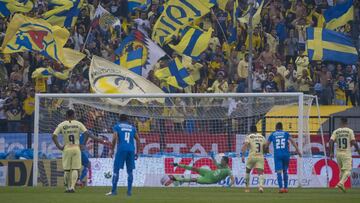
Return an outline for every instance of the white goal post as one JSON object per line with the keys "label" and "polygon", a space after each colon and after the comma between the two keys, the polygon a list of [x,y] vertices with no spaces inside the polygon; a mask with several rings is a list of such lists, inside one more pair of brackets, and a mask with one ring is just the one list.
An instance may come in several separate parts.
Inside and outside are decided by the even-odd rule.
{"label": "white goal post", "polygon": [[[159,154],[170,156],[193,153],[199,156],[208,156],[200,151],[194,152],[194,147],[190,150],[177,148],[171,151],[163,146],[172,141],[178,139],[184,142],[192,143],[203,142],[210,145],[204,151],[208,153],[211,147],[235,157],[239,155],[235,145],[239,145],[238,138],[247,133],[250,125],[255,124],[261,128],[264,135],[268,135],[278,119],[282,122],[287,122],[290,130],[294,124],[298,127],[293,133],[297,135],[297,141],[300,151],[306,156],[312,156],[310,133],[310,124],[319,126],[317,135],[321,135],[321,140],[323,156],[326,157],[326,152],[317,97],[300,93],[228,93],[224,94],[212,93],[190,94],[146,94],[142,95],[120,94],[36,94],[35,101],[34,135],[33,144],[34,153],[33,164],[33,186],[37,186],[39,178],[39,160],[49,158],[41,147],[41,136],[50,136],[57,124],[63,121],[65,109],[74,108],[77,115],[81,114],[81,120],[89,123],[88,127],[97,134],[104,134],[109,128],[101,125],[110,125],[115,122],[119,113],[124,113],[132,117],[135,122],[144,119],[149,122],[151,126],[145,134],[160,134],[158,141],[153,141],[152,146],[157,146],[154,151],[146,155]],[[298,185],[301,186],[301,180],[305,173],[306,168],[302,158],[297,157],[297,166]],[[272,123],[266,115],[270,112],[276,112],[281,118],[274,117]],[[312,118],[310,123],[311,105],[315,105],[317,118]],[[289,115],[288,111],[297,109],[296,115]],[[91,117],[87,115],[93,112],[98,112]],[[219,143],[213,141],[215,134]],[[143,153],[150,147],[145,145]],[[96,120],[101,117],[101,122]],[[50,158],[61,158],[52,156]]]}

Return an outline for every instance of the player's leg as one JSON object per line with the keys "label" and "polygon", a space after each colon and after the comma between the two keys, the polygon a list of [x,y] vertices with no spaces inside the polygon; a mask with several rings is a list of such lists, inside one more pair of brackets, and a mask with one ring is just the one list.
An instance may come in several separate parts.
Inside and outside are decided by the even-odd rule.
{"label": "player's leg", "polygon": [[285,194],[287,191],[288,193],[288,168],[290,160],[290,156],[287,156],[283,158],[283,170],[284,186],[285,191],[284,189]]}
{"label": "player's leg", "polygon": [[62,162],[64,173],[64,181],[66,189],[66,192],[68,192],[70,187],[70,181],[71,183],[70,176],[71,162],[71,158],[69,152],[69,151],[67,148],[63,150]]}
{"label": "player's leg", "polygon": [[283,163],[281,158],[279,157],[274,157],[275,168],[276,174],[277,172],[277,176],[278,186],[280,191],[280,193],[283,187],[283,180],[282,175],[283,165],[282,165]]}
{"label": "player's leg", "polygon": [[259,176],[259,192],[263,192],[264,190],[263,191],[264,181],[264,159],[262,156],[261,158],[257,158],[256,162],[254,167],[256,168]]}
{"label": "player's leg", "polygon": [[121,152],[117,152],[115,156],[114,164],[113,169],[112,186],[111,192],[107,193],[107,195],[116,195],[117,193],[117,186],[119,178],[119,170],[122,169],[123,169],[125,161],[126,155],[125,153]]}
{"label": "player's leg", "polygon": [[182,164],[177,164],[175,163],[172,165],[177,166],[181,168],[185,168],[184,169],[193,171],[198,173],[201,174],[200,169],[200,168],[190,166]]}
{"label": "player's leg", "polygon": [[71,186],[70,190],[74,191],[75,190],[75,186],[77,181],[79,177],[79,172],[81,168],[81,153],[80,148],[74,148],[72,149],[71,166]]}
{"label": "player's leg", "polygon": [[89,159],[87,154],[83,149],[81,152],[81,164],[83,168],[82,168],[81,172],[77,185],[81,185],[79,186],[85,185],[85,181],[84,180],[87,175],[88,171],[91,167]]}
{"label": "player's leg", "polygon": [[132,191],[133,177],[133,171],[135,168],[135,152],[127,152],[126,162],[127,174],[128,176],[127,195],[130,196],[132,195]]}
{"label": "player's leg", "polygon": [[341,174],[339,183],[337,184],[340,189],[344,192],[345,192],[345,188],[344,185],[346,181],[349,177],[351,175],[352,161],[352,157],[345,154],[344,154],[339,157],[341,159],[340,163],[339,167],[340,165]]}
{"label": "player's leg", "polygon": [[250,157],[249,156],[246,163],[246,167],[245,182],[245,192],[250,192],[249,188],[250,182],[250,173],[252,169],[254,166],[254,162],[252,158]]}

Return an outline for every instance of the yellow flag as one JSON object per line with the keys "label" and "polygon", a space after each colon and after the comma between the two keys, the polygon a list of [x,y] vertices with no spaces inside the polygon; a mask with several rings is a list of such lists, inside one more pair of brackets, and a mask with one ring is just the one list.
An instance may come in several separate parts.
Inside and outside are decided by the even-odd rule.
{"label": "yellow flag", "polygon": [[67,29],[56,26],[52,26],[46,21],[42,19],[36,19],[25,16],[21,14],[16,14],[12,19],[8,26],[4,40],[2,46],[2,53],[14,53],[18,52],[29,51],[38,52],[44,56],[52,58],[62,63],[65,67],[72,68],[80,61],[85,57],[85,55],[77,51],[64,47],[69,37],[69,32]]}
{"label": "yellow flag", "polygon": [[154,26],[152,35],[152,39],[157,42],[161,45],[167,44],[171,40],[172,36],[179,34],[179,30],[191,24],[195,20],[202,17],[210,11],[209,7],[201,2],[201,0],[182,0],[180,1],[170,1],[165,4],[164,10]]}
{"label": "yellow flag", "polygon": [[206,32],[200,29],[198,29],[190,27],[185,33],[181,40],[179,44],[175,45],[168,44],[170,45],[169,46],[177,52],[177,53],[182,54],[189,56],[190,56],[196,59],[199,58],[202,53],[207,49],[211,36],[213,29],[211,28],[207,31]]}

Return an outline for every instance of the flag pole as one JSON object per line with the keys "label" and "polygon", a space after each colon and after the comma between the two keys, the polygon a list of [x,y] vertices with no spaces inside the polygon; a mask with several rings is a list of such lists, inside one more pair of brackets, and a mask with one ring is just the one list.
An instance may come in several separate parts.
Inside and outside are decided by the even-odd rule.
{"label": "flag pole", "polygon": [[81,50],[81,52],[84,51],[85,48],[90,34],[92,30],[92,26],[91,26],[87,34],[85,41]]}
{"label": "flag pole", "polygon": [[223,34],[226,41],[228,44],[228,40],[222,27],[219,21],[212,8],[211,9],[212,14],[215,16],[216,21],[220,28],[222,32],[222,34]]}

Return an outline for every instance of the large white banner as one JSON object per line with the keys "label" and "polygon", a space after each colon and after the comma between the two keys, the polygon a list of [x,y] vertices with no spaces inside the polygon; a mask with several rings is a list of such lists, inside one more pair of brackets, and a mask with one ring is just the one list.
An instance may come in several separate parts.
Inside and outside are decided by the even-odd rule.
{"label": "large white banner", "polygon": [[[212,163],[211,159],[207,158],[179,158],[165,157],[151,158],[146,157],[140,158],[136,161],[136,168],[134,171],[134,186],[143,187],[143,186],[154,187],[161,187],[160,180],[164,175],[174,174],[195,177],[199,175],[178,167],[173,167],[171,163],[175,162],[197,167],[203,167],[211,169],[215,167]],[[327,187],[327,178],[329,178],[329,187],[334,187],[339,179],[339,168],[334,160],[328,160],[328,169],[326,166],[325,159],[319,158],[302,158],[302,165],[303,175],[301,178],[298,176],[300,168],[297,159],[291,159],[289,169],[289,187],[298,187],[300,179],[302,187]],[[92,163],[92,178],[89,185],[92,186],[111,186],[111,178],[105,178],[106,173],[112,173],[113,163],[113,159],[103,158],[101,159],[90,159]],[[230,162],[235,179],[235,187],[244,187],[245,164],[241,162],[241,158],[232,158]],[[274,168],[273,158],[267,158],[265,164],[265,187],[277,187],[278,184]],[[126,186],[127,182],[127,177],[126,170],[120,170],[119,186]],[[251,176],[250,185],[254,187],[258,185],[259,179],[255,172],[253,171]],[[226,179],[212,186],[222,186],[229,183],[229,178]],[[353,164],[354,168],[360,167],[360,159],[353,159]],[[190,184],[186,183],[181,186],[204,186],[194,183]],[[350,179],[346,182],[346,186],[351,187]],[[328,170],[329,177],[327,176],[326,170]]]}

